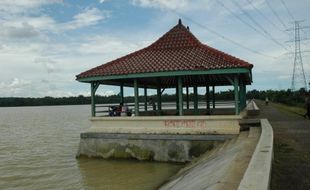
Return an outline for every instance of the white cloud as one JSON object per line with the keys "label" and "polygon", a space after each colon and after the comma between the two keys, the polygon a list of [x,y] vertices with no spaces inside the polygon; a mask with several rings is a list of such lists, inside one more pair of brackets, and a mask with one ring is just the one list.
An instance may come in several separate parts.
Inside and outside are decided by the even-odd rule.
{"label": "white cloud", "polygon": [[56,24],[53,18],[50,17],[45,15],[37,16],[16,16],[16,15],[9,18],[0,20],[0,38],[8,40],[7,38],[26,39],[28,38],[31,39],[35,37],[41,36],[47,31],[53,31],[57,28],[55,28]]}
{"label": "white cloud", "polygon": [[64,97],[77,96],[77,94],[75,94],[69,91],[57,90],[50,90],[46,92],[43,92],[45,93],[41,95],[44,96],[60,97]]}
{"label": "white cloud", "polygon": [[155,8],[163,10],[167,12],[167,10],[173,10],[179,12],[191,12],[196,15],[198,10],[202,10],[205,11],[210,9],[214,3],[214,1],[210,0],[194,0],[196,1],[188,0],[139,0],[131,0],[132,4],[136,6],[151,8]]}
{"label": "white cloud", "polygon": [[13,56],[17,56],[15,58],[18,59],[23,57],[30,56],[36,56],[44,52],[44,46],[45,46],[43,42],[41,43],[32,42],[28,43],[11,43],[7,42],[9,43],[3,43],[2,48],[1,50],[0,48],[0,61],[2,57],[3,58],[4,58],[8,56],[12,56],[11,58],[14,58]]}
{"label": "white cloud", "polygon": [[[68,30],[73,30],[81,28],[98,24],[103,20],[108,18],[110,15],[110,11],[103,11],[96,8],[86,8],[81,12],[73,16],[71,21],[65,22],[56,22],[55,19],[50,16],[42,14],[38,16],[31,16],[26,14],[14,13],[6,14],[5,19],[0,13],[0,38],[21,38],[30,39],[34,37],[43,36],[48,36],[48,32],[59,33],[64,32]],[[1,4],[0,6],[0,12],[1,10]]]}
{"label": "white cloud", "polygon": [[0,94],[4,95],[5,96],[13,96],[21,94],[28,90],[32,83],[30,83],[32,82],[27,80],[16,78],[14,78],[11,82],[7,83],[1,82],[0,85]]}
{"label": "white cloud", "polygon": [[7,14],[25,13],[31,10],[32,9],[36,9],[42,6],[47,5],[58,3],[62,3],[64,1],[60,0],[1,0],[0,3],[0,14],[4,16]]}
{"label": "white cloud", "polygon": [[116,93],[112,90],[107,90],[102,92],[96,93],[96,95],[107,96],[115,95]]}
{"label": "white cloud", "polygon": [[11,83],[7,85],[7,88],[12,89],[18,89],[26,85],[30,85],[31,83],[32,82],[22,79],[16,78],[15,77]]}
{"label": "white cloud", "polygon": [[186,7],[189,3],[188,0],[172,0],[166,1],[168,0],[133,0],[133,4],[136,5],[144,7],[150,7],[164,9],[175,9],[182,8]]}
{"label": "white cloud", "polygon": [[30,25],[34,27],[35,29],[42,30],[52,30],[55,25],[56,25],[56,21],[51,17],[46,15],[39,15],[41,16],[33,17],[20,17],[17,22],[26,22]]}
{"label": "white cloud", "polygon": [[95,35],[97,36],[89,37],[83,40],[86,42],[80,44],[78,48],[78,52],[84,54],[100,54],[105,55],[112,54],[116,54],[120,55],[132,52],[141,48],[145,47],[148,43],[148,42],[141,41],[143,42],[135,41],[129,41],[128,39],[124,39],[116,37],[109,35]]}
{"label": "white cloud", "polygon": [[82,12],[74,16],[72,21],[65,23],[61,24],[60,27],[61,28],[66,29],[70,29],[70,30],[79,28],[87,26],[94,25],[98,24],[99,22],[109,17],[110,16],[110,12],[106,11],[100,11],[99,9],[95,8],[89,8],[91,9],[86,9]]}
{"label": "white cloud", "polygon": [[2,37],[17,38],[31,38],[38,35],[38,31],[36,31],[34,27],[25,22],[24,22],[19,26],[9,26],[3,27],[5,26],[0,26],[1,29],[0,34]]}
{"label": "white cloud", "polygon": [[36,63],[43,65],[43,66],[46,70],[48,74],[53,73],[60,70],[60,69],[61,68],[57,67],[57,63],[56,61],[51,59],[52,58],[44,57],[41,57],[37,58],[33,61]]}

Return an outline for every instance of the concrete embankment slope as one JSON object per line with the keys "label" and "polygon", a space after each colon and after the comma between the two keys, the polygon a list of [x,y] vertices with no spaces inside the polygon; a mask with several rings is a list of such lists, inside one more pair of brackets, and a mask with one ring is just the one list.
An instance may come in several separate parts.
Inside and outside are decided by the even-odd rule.
{"label": "concrete embankment slope", "polygon": [[251,127],[249,131],[241,132],[238,138],[228,141],[222,145],[200,157],[198,161],[185,168],[160,188],[161,190],[174,189],[253,189],[268,189],[271,164],[272,148],[272,131],[271,127],[266,120],[262,120],[262,127]]}

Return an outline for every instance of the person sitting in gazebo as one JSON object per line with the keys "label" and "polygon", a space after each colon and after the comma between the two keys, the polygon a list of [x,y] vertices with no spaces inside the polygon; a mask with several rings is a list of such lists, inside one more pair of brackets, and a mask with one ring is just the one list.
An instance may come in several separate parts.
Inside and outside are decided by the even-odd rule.
{"label": "person sitting in gazebo", "polygon": [[121,112],[121,116],[131,116],[131,112],[126,104],[122,106]]}
{"label": "person sitting in gazebo", "polygon": [[122,101],[118,107],[117,107],[115,112],[115,116],[121,116],[123,105]]}

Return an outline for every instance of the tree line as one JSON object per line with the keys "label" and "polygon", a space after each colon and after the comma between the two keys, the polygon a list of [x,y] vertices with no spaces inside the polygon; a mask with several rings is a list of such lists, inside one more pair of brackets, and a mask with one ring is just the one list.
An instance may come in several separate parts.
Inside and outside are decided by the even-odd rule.
{"label": "tree line", "polygon": [[309,98],[310,98],[310,94],[303,88],[301,88],[301,89],[297,91],[293,91],[289,89],[285,90],[270,90],[262,91],[254,90],[247,92],[247,98],[250,99],[254,98],[255,99],[259,99],[264,100],[267,96],[270,101],[278,103],[282,103],[291,106],[296,106],[300,107],[304,106],[306,97]]}
{"label": "tree line", "polygon": [[[88,96],[79,95],[75,97],[45,97],[37,98],[27,97],[23,98],[19,97],[6,97],[0,98],[0,107],[31,106],[38,106],[61,105],[77,105],[90,104],[92,99]],[[298,91],[284,90],[268,90],[264,91],[254,90],[247,92],[247,99],[260,99],[264,100],[267,96],[273,102],[283,103],[289,105],[301,106],[304,104],[304,100],[307,93],[303,88]],[[95,96],[96,103],[103,104],[116,103],[120,103],[120,95],[112,95],[110,96]],[[229,90],[227,91],[219,92],[215,93],[215,97],[216,101],[229,100],[234,100],[234,90]],[[177,100],[175,94],[163,94],[161,98],[163,102],[172,102]],[[134,103],[134,96],[128,96],[124,98],[124,103]],[[198,101],[205,101],[207,97],[203,94],[198,94]],[[191,93],[188,100],[193,101],[195,95]],[[153,98],[154,101],[157,101],[157,95],[152,95],[147,98]],[[145,100],[144,96],[139,96],[139,101],[143,102]],[[187,96],[183,95],[183,100],[186,101],[186,97]],[[210,98],[212,97],[212,93],[210,93]]]}
{"label": "tree line", "polygon": [[[0,107],[7,107],[28,106],[38,106],[61,105],[77,105],[90,104],[91,100],[90,96],[79,95],[75,97],[41,97],[37,98],[29,97],[0,97]],[[101,104],[120,103],[120,95],[116,95],[104,96],[96,95],[95,98],[96,103]],[[233,91],[229,91],[225,92],[220,92],[215,94],[216,100],[225,100],[229,99],[233,100]],[[162,94],[161,98],[163,102],[172,102],[177,100],[175,94]],[[134,96],[128,96],[124,98],[124,103],[134,103]],[[198,101],[205,101],[206,99],[205,95],[198,94]],[[155,101],[157,101],[157,95],[152,95],[147,97],[148,99],[152,98]],[[194,96],[193,93],[189,94],[189,100],[193,102]],[[139,101],[144,102],[146,98],[142,95],[143,96],[139,96]],[[184,101],[186,100],[185,94],[183,95]]]}

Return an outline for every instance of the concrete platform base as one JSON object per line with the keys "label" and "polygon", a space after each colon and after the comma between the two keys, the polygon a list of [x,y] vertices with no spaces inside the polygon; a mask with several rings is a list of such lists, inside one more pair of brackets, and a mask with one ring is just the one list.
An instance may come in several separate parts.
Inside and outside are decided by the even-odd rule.
{"label": "concrete platform base", "polygon": [[106,159],[126,159],[151,160],[169,162],[187,162],[216,147],[226,140],[234,137],[236,135],[163,135],[155,134],[151,135],[143,134],[117,134],[95,133],[82,133],[81,137],[79,149],[77,156],[98,157]]}
{"label": "concrete platform base", "polygon": [[77,157],[83,156],[92,157],[100,157],[106,159],[127,159],[148,160],[176,162],[187,162],[213,148],[223,141],[230,139],[239,134],[240,129],[239,122],[240,116],[184,116],[180,117],[172,116],[151,116],[146,117],[113,117],[91,118],[92,127],[82,134]]}

